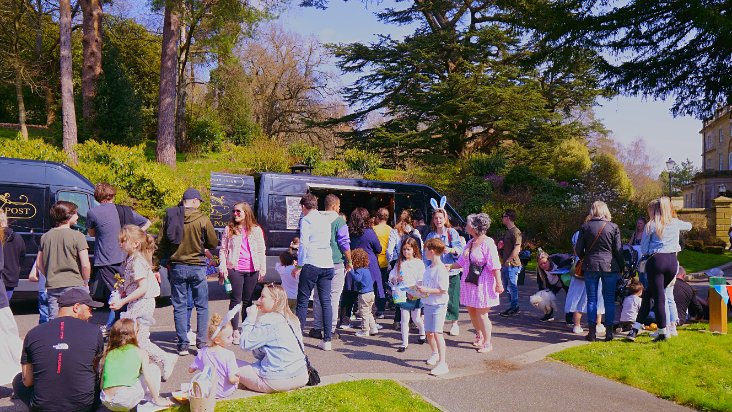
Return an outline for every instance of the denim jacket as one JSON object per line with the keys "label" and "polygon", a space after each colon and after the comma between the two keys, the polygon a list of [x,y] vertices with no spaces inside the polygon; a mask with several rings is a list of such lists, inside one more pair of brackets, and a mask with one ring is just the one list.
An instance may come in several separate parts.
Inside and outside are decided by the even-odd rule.
{"label": "denim jacket", "polygon": [[[464,247],[457,231],[452,228],[446,228],[442,235],[438,235],[436,232],[432,231],[428,233],[425,239],[425,242],[431,239],[436,238],[441,239],[447,248],[456,248],[456,254],[444,253],[442,254],[441,259],[444,264],[451,264],[456,262],[463,251]],[[431,261],[427,259],[423,252],[423,259],[426,267],[430,265]]]}
{"label": "denim jacket", "polygon": [[656,232],[653,220],[647,224],[646,230],[644,230],[641,242],[641,251],[643,255],[649,255],[655,253],[675,253],[681,250],[679,237],[681,231],[686,231],[691,230],[693,224],[675,218],[665,227],[660,240]]}
{"label": "denim jacket", "polygon": [[305,356],[301,348],[302,336],[299,325],[289,325],[285,317],[279,313],[272,312],[261,314],[254,321],[248,316],[244,321],[241,328],[241,336],[240,345],[241,349],[250,351],[257,360],[253,366],[258,370],[259,376],[265,379],[286,379],[302,375],[307,372]]}

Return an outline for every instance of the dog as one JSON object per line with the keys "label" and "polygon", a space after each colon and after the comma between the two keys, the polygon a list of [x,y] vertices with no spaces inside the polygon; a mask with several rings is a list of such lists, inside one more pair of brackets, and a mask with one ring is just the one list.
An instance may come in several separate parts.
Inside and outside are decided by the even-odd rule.
{"label": "dog", "polygon": [[540,290],[529,298],[531,305],[532,305],[544,313],[544,317],[541,318],[542,321],[548,321],[553,319],[553,313],[557,310],[556,305],[556,295],[552,291],[548,290]]}

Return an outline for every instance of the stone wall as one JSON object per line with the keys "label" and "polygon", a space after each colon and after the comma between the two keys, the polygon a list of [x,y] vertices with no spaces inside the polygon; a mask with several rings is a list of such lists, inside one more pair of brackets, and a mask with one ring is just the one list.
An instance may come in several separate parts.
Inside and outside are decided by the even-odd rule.
{"label": "stone wall", "polygon": [[703,229],[709,228],[709,218],[713,211],[708,211],[702,208],[685,208],[676,210],[677,215],[680,220],[686,221],[692,223],[694,228]]}

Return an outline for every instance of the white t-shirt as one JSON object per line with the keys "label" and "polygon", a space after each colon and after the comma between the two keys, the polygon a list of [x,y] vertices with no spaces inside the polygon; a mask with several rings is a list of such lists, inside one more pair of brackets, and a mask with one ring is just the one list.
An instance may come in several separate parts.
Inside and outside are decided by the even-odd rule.
{"label": "white t-shirt", "polygon": [[623,301],[620,319],[620,322],[635,322],[640,308],[642,299],[638,296],[633,295],[629,295]]}
{"label": "white t-shirt", "polygon": [[280,275],[282,288],[283,287],[287,294],[288,299],[297,299],[298,287],[298,279],[292,276],[292,272],[294,268],[294,265],[284,266],[278,262],[275,268],[279,275]]}
{"label": "white t-shirt", "polygon": [[[425,271],[425,266],[422,260],[415,258],[403,261],[399,264],[394,266],[389,275],[389,284],[395,285],[400,282],[395,281],[401,273],[402,279],[401,284],[408,287],[415,286],[422,278]],[[400,270],[396,270],[398,266]]]}
{"label": "white t-shirt", "polygon": [[432,288],[444,290],[446,293],[438,294],[431,294],[427,297],[422,299],[422,303],[426,305],[436,305],[447,304],[449,299],[448,293],[447,293],[449,285],[449,273],[444,264],[438,264],[436,265],[427,267],[424,273],[423,280],[423,286],[427,288]]}

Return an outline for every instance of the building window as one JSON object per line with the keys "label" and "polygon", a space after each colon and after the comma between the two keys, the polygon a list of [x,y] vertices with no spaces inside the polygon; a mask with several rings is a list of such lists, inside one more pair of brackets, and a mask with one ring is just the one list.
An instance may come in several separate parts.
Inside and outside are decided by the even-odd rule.
{"label": "building window", "polygon": [[721,127],[718,131],[718,133],[719,143],[723,143],[724,138],[723,133],[723,131]]}
{"label": "building window", "polygon": [[712,169],[712,162],[711,158],[707,158],[706,161],[706,169]]}
{"label": "building window", "polygon": [[706,145],[705,149],[707,150],[711,149],[712,145],[712,137],[713,136],[709,135],[707,136],[706,137]]}
{"label": "building window", "polygon": [[690,208],[696,207],[694,205],[694,194],[693,192],[689,194],[690,198],[689,205]]}
{"label": "building window", "polygon": [[718,170],[724,170],[723,159],[723,155],[720,153],[718,157],[719,161]]}
{"label": "building window", "polygon": [[728,156],[728,169],[731,170],[732,170],[732,152],[730,152]]}

